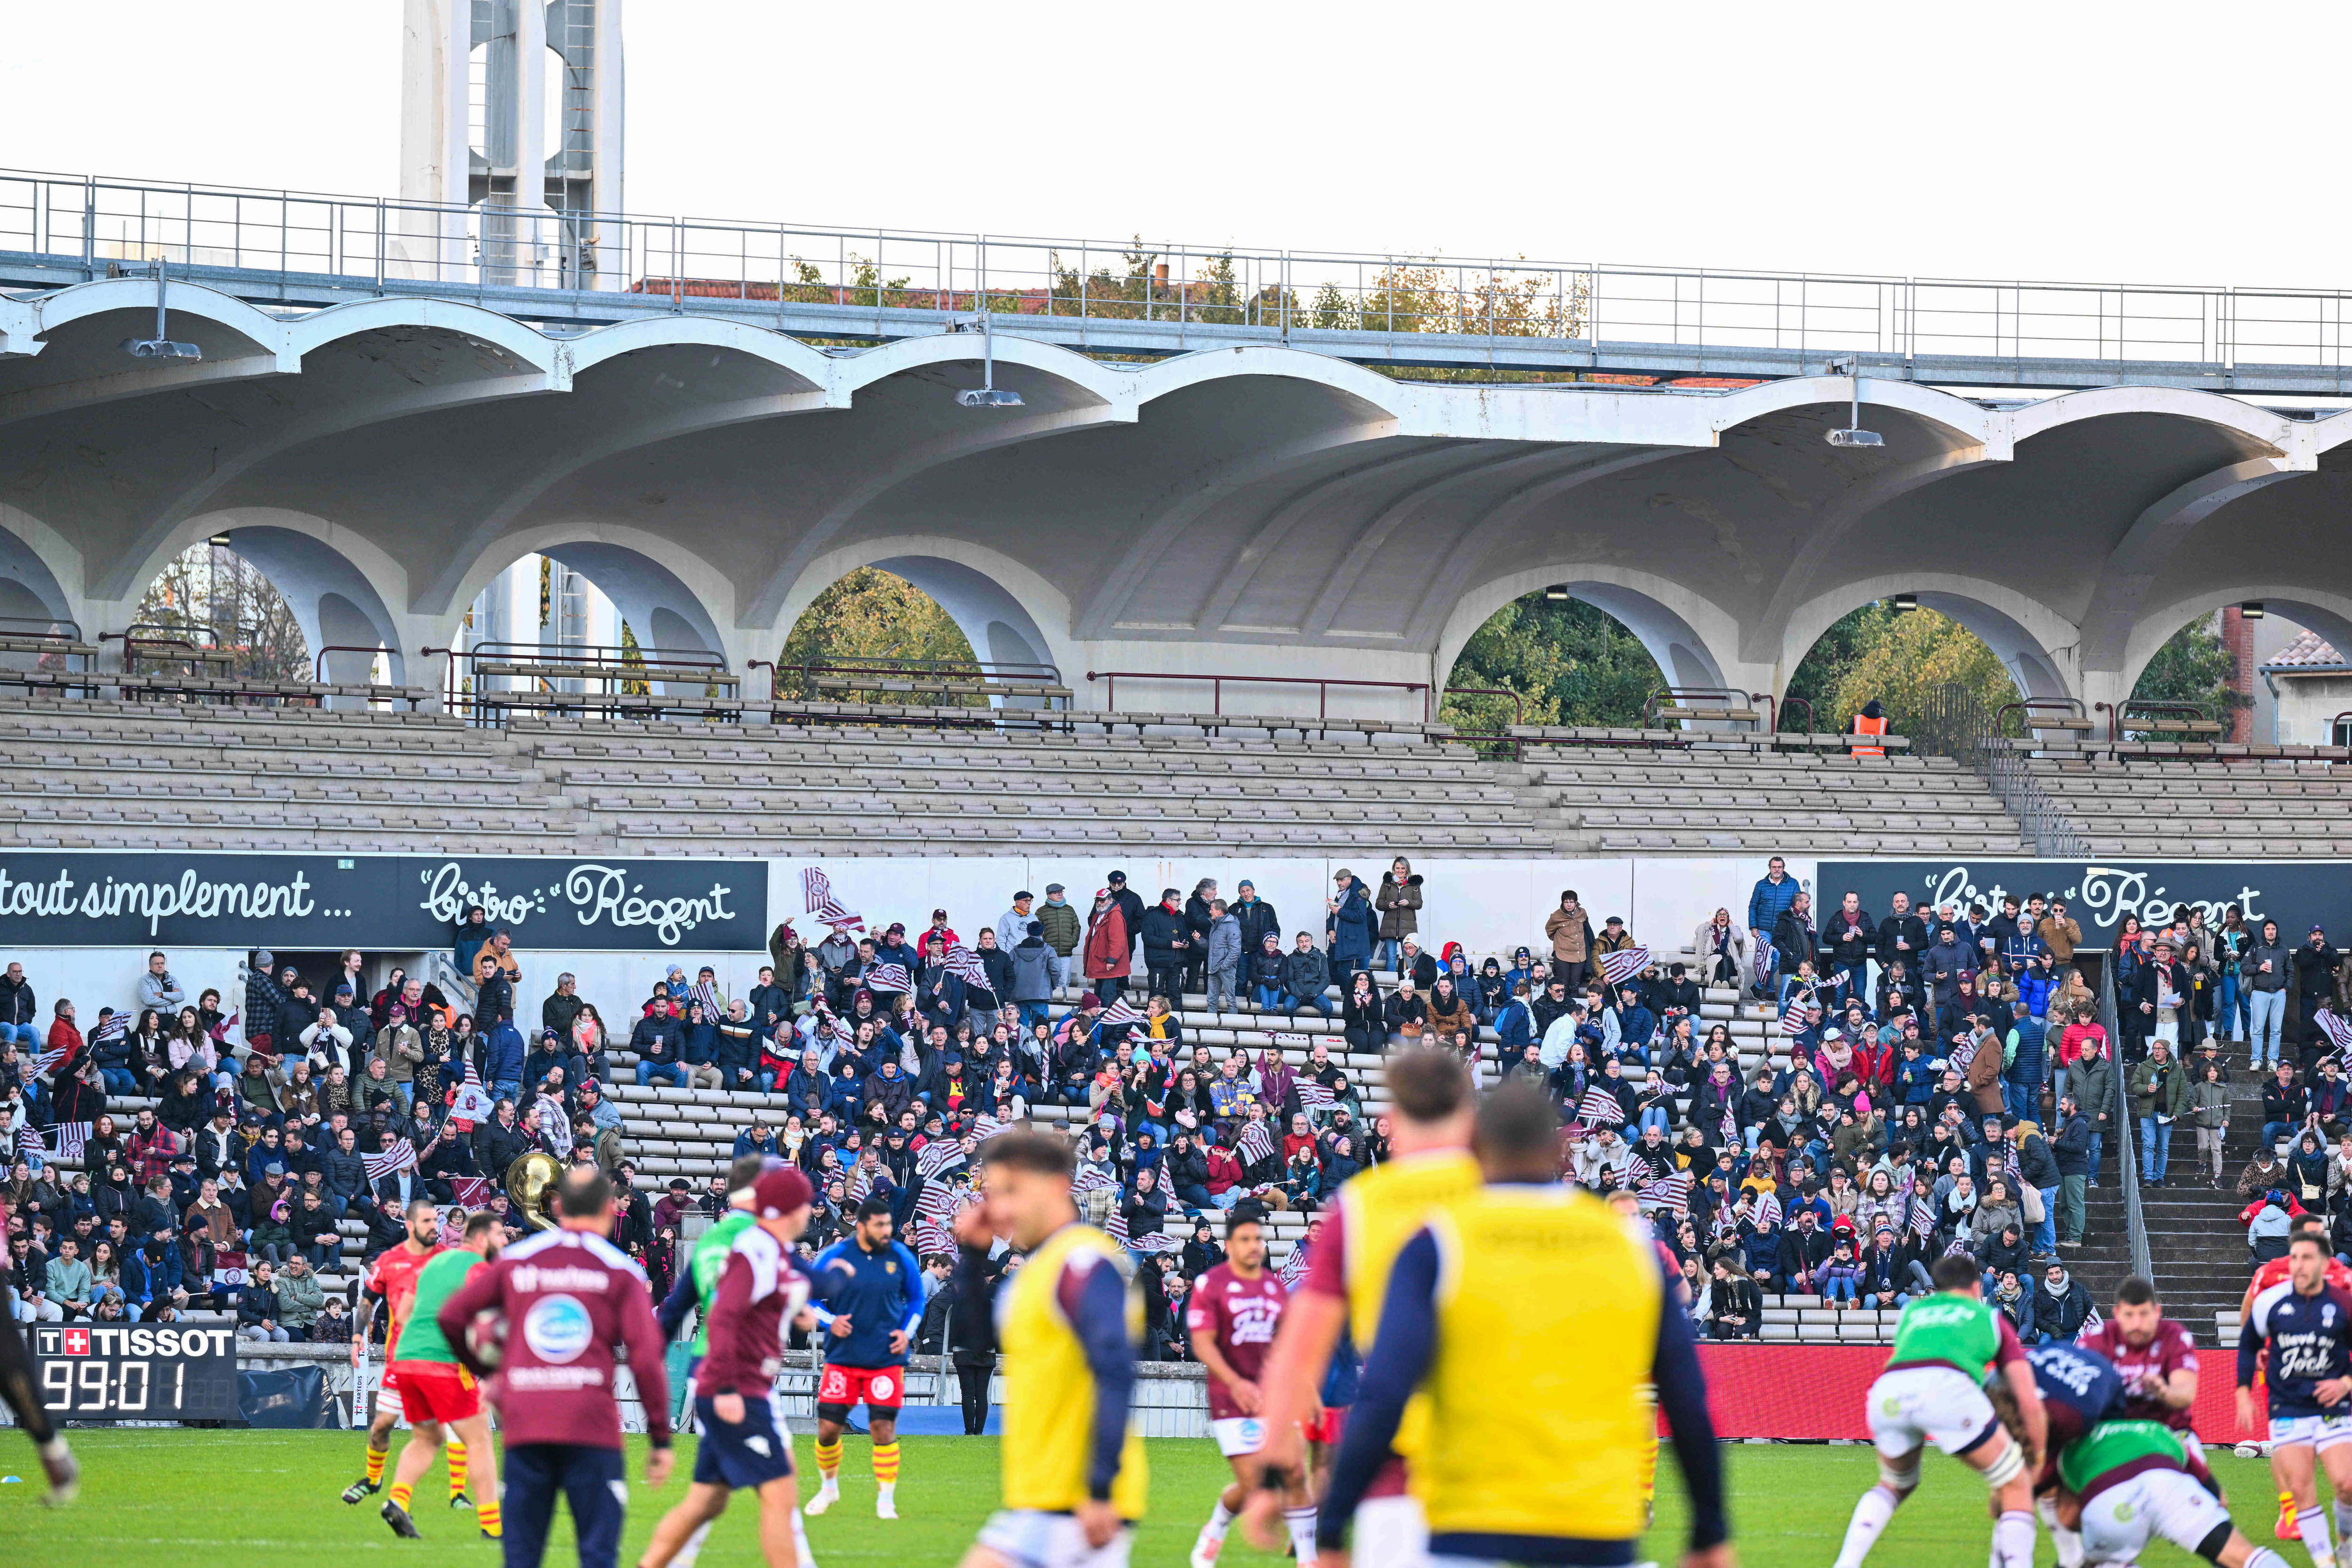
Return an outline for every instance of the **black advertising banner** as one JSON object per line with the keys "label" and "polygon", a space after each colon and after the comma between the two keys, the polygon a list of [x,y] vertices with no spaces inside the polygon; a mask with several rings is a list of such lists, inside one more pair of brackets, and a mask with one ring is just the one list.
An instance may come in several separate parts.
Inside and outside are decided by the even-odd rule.
{"label": "black advertising banner", "polygon": [[240,1403],[233,1328],[216,1326],[83,1322],[59,1325],[39,1324],[30,1330],[37,1383],[46,1410],[60,1420],[108,1422],[124,1420],[239,1420]]}
{"label": "black advertising banner", "polygon": [[762,952],[767,939],[767,868],[759,860],[614,859],[507,857],[274,855],[0,850],[0,948],[32,946],[420,951],[449,945],[453,923],[471,903],[484,906],[491,924],[509,927],[519,945],[557,949]]}
{"label": "black advertising banner", "polygon": [[1847,890],[1858,891],[1864,910],[1883,915],[1895,891],[1907,892],[1915,907],[1981,903],[1997,914],[2004,896],[2042,893],[2063,900],[2090,948],[2110,948],[2124,918],[2137,914],[2145,925],[2168,920],[2180,903],[2203,908],[2209,923],[2217,923],[2225,906],[2237,905],[2250,925],[2274,919],[2290,946],[2302,942],[2314,923],[2324,926],[2334,942],[2352,940],[2352,863],[2314,860],[2219,861],[2039,860],[1955,858],[1916,860],[1822,860],[1817,868],[1816,910],[1832,910]]}

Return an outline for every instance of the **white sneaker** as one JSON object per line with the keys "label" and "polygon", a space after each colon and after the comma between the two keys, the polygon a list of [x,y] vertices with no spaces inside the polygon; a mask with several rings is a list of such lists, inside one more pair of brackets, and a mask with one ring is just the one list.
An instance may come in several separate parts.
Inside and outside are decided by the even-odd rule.
{"label": "white sneaker", "polygon": [[824,1484],[817,1494],[804,1506],[803,1512],[807,1517],[814,1517],[824,1514],[840,1496],[836,1486]]}
{"label": "white sneaker", "polygon": [[877,1496],[876,1512],[877,1519],[895,1521],[898,1517],[894,1500],[887,1496]]}
{"label": "white sneaker", "polygon": [[1223,1542],[1223,1538],[1211,1538],[1204,1535],[1197,1539],[1189,1558],[1189,1568],[1213,1568],[1220,1554]]}

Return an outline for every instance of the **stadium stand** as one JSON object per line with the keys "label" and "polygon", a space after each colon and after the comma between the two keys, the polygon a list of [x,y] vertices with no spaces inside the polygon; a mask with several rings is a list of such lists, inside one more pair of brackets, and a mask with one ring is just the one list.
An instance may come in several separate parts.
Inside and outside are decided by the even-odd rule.
{"label": "stadium stand", "polygon": [[627,848],[652,840],[721,840],[775,854],[847,852],[871,826],[865,800],[831,790],[743,791],[746,773],[829,766],[900,804],[900,849],[957,851],[981,828],[1039,850],[1157,847],[1185,854],[1350,848],[1360,841],[1360,794],[1377,790],[1388,832],[1429,852],[1509,854],[1810,850],[2018,854],[2020,827],[1978,776],[1942,758],[1849,758],[1811,744],[1794,752],[1751,744],[1527,744],[1525,761],[1484,758],[1435,725],[1295,734],[1219,716],[1117,715],[1121,723],[1165,721],[1144,733],[1108,732],[1085,714],[1073,728],[1043,728],[1022,716],[979,727],[972,709],[897,710],[958,715],[953,726],[761,710],[791,723],[511,712],[500,728],[394,707],[260,706],[74,699],[41,691],[0,711],[0,742],[25,763],[0,777],[0,834],[30,847],[304,848],[322,831],[360,847],[414,840],[462,812],[478,847],[520,852]]}

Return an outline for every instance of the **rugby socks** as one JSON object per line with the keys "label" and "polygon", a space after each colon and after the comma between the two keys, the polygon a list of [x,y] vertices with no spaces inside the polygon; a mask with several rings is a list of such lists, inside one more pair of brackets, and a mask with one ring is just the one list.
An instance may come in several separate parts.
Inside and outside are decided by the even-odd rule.
{"label": "rugby socks", "polygon": [[900,1459],[900,1445],[895,1440],[889,1443],[875,1445],[872,1449],[873,1471],[877,1483],[887,1491],[894,1488],[898,1478]]}
{"label": "rugby socks", "polygon": [[837,1438],[829,1444],[821,1439],[815,1444],[814,1452],[823,1487],[827,1490],[837,1489],[837,1480],[843,1452],[841,1441]]}
{"label": "rugby socks", "polygon": [[1200,1537],[1202,1542],[1224,1541],[1235,1514],[1224,1503],[1223,1494],[1219,1494],[1209,1521],[1202,1527]]}
{"label": "rugby socks", "polygon": [[2338,1499],[2334,1504],[2335,1539],[2339,1542],[2352,1540],[2352,1505]]}
{"label": "rugby socks", "polygon": [[1994,1527],[1993,1541],[2002,1568],[2032,1568],[2035,1540],[2035,1517],[2031,1511],[2014,1510],[2002,1512]]}
{"label": "rugby socks", "polygon": [[2296,1517],[2303,1542],[2315,1568],[2334,1568],[2335,1558],[2329,1523],[2329,1509],[2323,1505],[2298,1510]]}
{"label": "rugby socks", "polygon": [[467,1456],[464,1443],[453,1436],[448,1439],[446,1449],[447,1462],[450,1499],[455,1500],[462,1498],[466,1490],[467,1476]]}
{"label": "rugby socks", "polygon": [[365,1461],[365,1481],[372,1490],[382,1482],[389,1447],[380,1448],[371,1446],[366,1449]]}
{"label": "rugby socks", "polygon": [[[792,1525],[800,1568],[817,1568],[809,1542],[802,1517],[796,1510],[792,1516]],[[698,1551],[700,1541],[708,1535],[708,1525],[698,1531],[690,1543]],[[2264,1568],[2263,1564],[2254,1563],[2251,1568]],[[2286,1568],[2283,1563],[2277,1568]]]}
{"label": "rugby socks", "polygon": [[488,1497],[480,1501],[477,1509],[477,1518],[483,1535],[492,1539],[503,1539],[501,1504],[496,1497]]}
{"label": "rugby socks", "polygon": [[1303,1566],[1316,1562],[1317,1546],[1316,1536],[1318,1510],[1312,1505],[1296,1509],[1285,1509],[1284,1513],[1298,1563]]}
{"label": "rugby socks", "polygon": [[396,1483],[389,1489],[388,1498],[392,1504],[404,1511],[409,1508],[413,1494],[413,1487],[406,1484]]}
{"label": "rugby socks", "polygon": [[1900,1498],[1889,1488],[1877,1484],[1864,1493],[1855,1505],[1843,1545],[1835,1563],[1835,1568],[1859,1568],[1893,1516]]}
{"label": "rugby socks", "polygon": [[2079,1531],[2066,1529],[2058,1524],[2054,1497],[2044,1496],[2037,1500],[2036,1510],[2042,1522],[2050,1532],[2055,1547],[2058,1568],[2079,1568],[2084,1561],[2084,1551]]}

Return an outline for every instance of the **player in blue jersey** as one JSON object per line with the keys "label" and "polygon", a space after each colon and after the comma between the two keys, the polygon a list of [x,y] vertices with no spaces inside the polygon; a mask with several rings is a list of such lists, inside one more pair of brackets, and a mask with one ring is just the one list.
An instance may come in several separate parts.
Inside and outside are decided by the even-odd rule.
{"label": "player in blue jersey", "polygon": [[[2074,1568],[2084,1560],[2079,1531],[2061,1524],[2057,1504],[2059,1482],[2058,1458],[2067,1446],[2086,1435],[2103,1420],[2122,1418],[2126,1393],[2121,1377],[2110,1362],[2097,1352],[2071,1344],[2051,1344],[2026,1352],[2045,1415],[2047,1437],[2034,1487],[2036,1511],[2055,1543],[2059,1568]],[[1999,1406],[2001,1394],[1993,1394]]]}
{"label": "player in blue jersey", "polygon": [[814,1281],[811,1307],[825,1343],[825,1364],[817,1394],[819,1491],[804,1509],[811,1517],[824,1513],[837,1499],[842,1437],[852,1406],[866,1405],[877,1493],[877,1516],[896,1520],[895,1491],[900,1464],[895,1421],[904,1398],[904,1371],[924,1305],[919,1260],[908,1247],[893,1239],[893,1216],[887,1200],[871,1195],[860,1204],[851,1236],[820,1254],[809,1270]]}
{"label": "player in blue jersey", "polygon": [[2352,1300],[2325,1279],[2329,1258],[2321,1236],[2304,1231],[2291,1242],[2288,1278],[2258,1292],[2242,1328],[2237,1367],[2237,1415],[2242,1430],[2257,1433],[2252,1388],[2259,1367],[2268,1391],[2267,1431],[2279,1482],[2291,1492],[2303,1541],[2316,1568],[2336,1568],[2328,1510],[2317,1501],[2317,1471],[2324,1468],[2334,1495],[2335,1533],[2352,1537]]}

